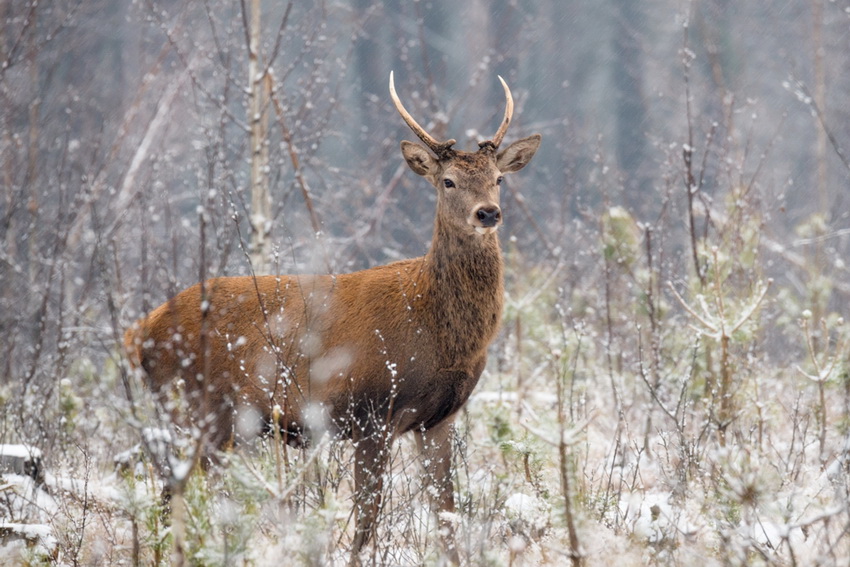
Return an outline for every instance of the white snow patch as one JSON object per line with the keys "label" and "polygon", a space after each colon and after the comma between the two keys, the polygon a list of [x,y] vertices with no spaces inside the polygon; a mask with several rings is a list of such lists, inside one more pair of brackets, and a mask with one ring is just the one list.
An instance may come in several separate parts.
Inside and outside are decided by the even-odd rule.
{"label": "white snow patch", "polygon": [[[0,485],[0,493],[3,497],[0,501],[0,518],[13,521],[39,522],[43,520],[45,514],[49,515],[56,512],[58,506],[52,496],[37,486],[33,478],[27,475],[4,473]],[[45,482],[49,487],[52,475],[45,475]]]}
{"label": "white snow patch", "polygon": [[558,403],[556,394],[539,391],[522,393],[511,391],[482,391],[473,394],[469,399],[469,403],[492,404],[511,404],[516,403],[522,400],[527,400],[546,405]]}
{"label": "white snow patch", "polygon": [[550,524],[550,512],[551,508],[548,503],[536,496],[517,492],[508,497],[504,504],[504,514],[511,524],[514,530],[529,534],[536,537],[542,534]]}
{"label": "white snow patch", "polygon": [[193,460],[179,460],[175,459],[171,464],[172,476],[175,480],[180,481],[186,478],[192,468],[193,464]]}
{"label": "white snow patch", "polygon": [[745,524],[741,526],[740,531],[741,535],[762,546],[772,549],[777,549],[783,541],[787,540],[793,548],[797,549],[804,544],[806,537],[801,528],[772,522],[759,520],[749,525]]}
{"label": "white snow patch", "polygon": [[657,544],[666,539],[675,538],[681,535],[689,536],[696,534],[698,530],[697,526],[682,509],[672,507],[671,502],[673,497],[671,493],[646,493],[634,492],[625,496],[620,502],[621,513],[627,525],[630,525],[634,537],[652,544]]}
{"label": "white snow patch", "polygon": [[50,557],[55,557],[58,551],[58,543],[50,526],[43,524],[27,524],[7,522],[0,522],[0,554],[3,558],[1,565],[14,565],[23,564],[14,560],[22,560],[28,555],[27,550],[31,545],[35,545],[35,552]]}
{"label": "white snow patch", "polygon": [[0,447],[0,457],[6,456],[18,458],[23,458],[38,459],[42,458],[42,452],[38,448],[23,444],[2,444]]}

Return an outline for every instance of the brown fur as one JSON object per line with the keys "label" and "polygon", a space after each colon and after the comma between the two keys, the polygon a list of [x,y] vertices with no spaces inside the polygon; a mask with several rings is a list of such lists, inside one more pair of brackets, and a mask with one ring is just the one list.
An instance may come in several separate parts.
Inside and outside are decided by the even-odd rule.
{"label": "brown fur", "polygon": [[[478,233],[475,212],[480,207],[498,207],[498,176],[522,168],[535,153],[541,137],[532,135],[496,155],[492,144],[474,153],[449,150],[437,159],[416,143],[403,142],[402,151],[411,168],[431,181],[439,193],[432,246],[426,255],[348,274],[214,278],[186,289],[150,313],[126,332],[125,342],[131,364],[143,368],[148,384],[166,406],[177,387],[192,408],[188,419],[206,433],[210,449],[225,448],[234,437],[235,417],[243,408],[251,407],[270,425],[274,406],[282,408],[279,426],[290,443],[300,443],[325,430],[356,441],[355,483],[358,503],[354,555],[369,538],[380,503],[381,477],[391,439],[413,429],[424,455],[429,455],[428,480],[436,485],[436,503],[441,510],[454,510],[450,465],[449,423],[471,394],[485,365],[487,348],[497,332],[503,305],[503,264],[495,228],[485,234]],[[453,179],[455,188],[445,188],[445,178]]]}

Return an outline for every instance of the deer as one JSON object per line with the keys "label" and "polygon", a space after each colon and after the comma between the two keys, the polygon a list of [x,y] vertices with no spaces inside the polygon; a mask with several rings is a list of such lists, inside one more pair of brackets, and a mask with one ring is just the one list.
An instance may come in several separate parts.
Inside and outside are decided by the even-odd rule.
{"label": "deer", "polygon": [[498,332],[504,302],[503,261],[497,231],[503,222],[499,193],[504,175],[524,169],[540,146],[541,134],[530,135],[500,149],[513,115],[514,102],[508,84],[499,76],[506,100],[504,116],[493,139],[480,142],[476,151],[455,150],[456,139],[439,141],[418,124],[399,100],[391,71],[388,88],[394,107],[424,145],[402,140],[400,152],[411,170],[431,183],[437,194],[433,236],[426,255],[350,273],[321,275],[278,275],[215,277],[187,288],[152,311],[127,330],[124,341],[129,359],[161,404],[167,405],[176,391],[187,400],[189,421],[207,433],[205,445],[211,454],[239,443],[236,420],[247,409],[258,415],[267,429],[279,428],[284,443],[301,446],[326,433],[354,442],[354,533],[352,541],[352,565],[374,533],[381,505],[383,478],[392,441],[401,435],[412,431],[422,460],[425,483],[437,516],[443,545],[452,562],[459,562],[451,517],[441,512],[455,512],[452,449],[453,420],[473,392],[485,367],[488,348]]}

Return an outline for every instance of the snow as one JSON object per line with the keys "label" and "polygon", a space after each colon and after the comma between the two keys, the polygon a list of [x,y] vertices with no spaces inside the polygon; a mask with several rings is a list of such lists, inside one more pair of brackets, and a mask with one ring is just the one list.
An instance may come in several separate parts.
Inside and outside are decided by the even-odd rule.
{"label": "snow", "polygon": [[540,534],[548,527],[549,523],[550,505],[539,497],[518,492],[508,497],[504,504],[504,515],[509,521],[522,523],[523,530],[533,533]]}
{"label": "snow", "polygon": [[58,542],[51,527],[45,524],[27,524],[8,522],[0,522],[0,566],[9,565],[19,565],[24,564],[24,559],[28,554],[28,550],[32,545],[36,554],[49,558],[55,558],[58,552]]}
{"label": "snow", "polygon": [[0,533],[4,533],[11,532],[19,534],[29,539],[36,539],[40,538],[44,539],[48,538],[52,538],[52,530],[49,525],[41,524],[25,524],[4,522],[0,522]]}
{"label": "snow", "polygon": [[529,399],[538,404],[544,405],[557,403],[557,396],[553,393],[542,391],[533,391],[520,393],[515,391],[480,391],[472,394],[469,400],[470,404],[513,404],[522,399]]}
{"label": "snow", "polygon": [[170,461],[171,469],[171,474],[175,481],[180,482],[184,480],[192,469],[194,462],[190,459],[174,459]]}
{"label": "snow", "polygon": [[42,459],[42,452],[38,448],[23,444],[0,444],[0,457],[11,457],[23,459]]}

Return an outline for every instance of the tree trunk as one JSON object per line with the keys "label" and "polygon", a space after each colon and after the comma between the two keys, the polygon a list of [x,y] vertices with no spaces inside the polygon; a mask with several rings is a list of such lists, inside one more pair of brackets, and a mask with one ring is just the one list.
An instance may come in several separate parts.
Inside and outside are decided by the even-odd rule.
{"label": "tree trunk", "polygon": [[268,240],[271,227],[271,201],[268,182],[269,160],[267,140],[268,120],[268,81],[265,81],[260,57],[261,19],[260,0],[252,0],[250,4],[249,43],[249,103],[250,145],[251,157],[250,162],[251,214],[250,220],[251,228],[250,257],[254,274],[267,274],[269,262]]}

